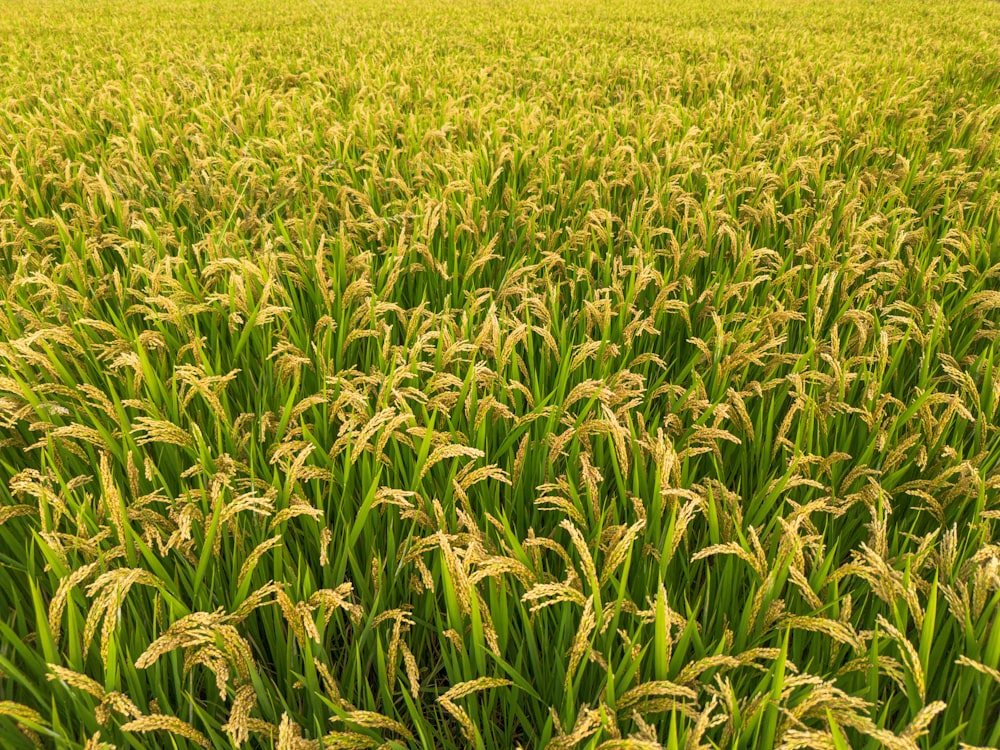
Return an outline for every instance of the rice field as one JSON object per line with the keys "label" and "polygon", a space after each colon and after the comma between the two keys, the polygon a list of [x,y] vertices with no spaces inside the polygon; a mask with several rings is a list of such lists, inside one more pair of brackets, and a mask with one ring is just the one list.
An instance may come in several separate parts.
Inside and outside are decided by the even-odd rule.
{"label": "rice field", "polygon": [[0,0],[0,747],[105,750],[153,748],[683,750],[726,748],[943,750],[1000,746],[1000,8],[990,1],[771,0],[415,0],[411,3],[163,0]]}

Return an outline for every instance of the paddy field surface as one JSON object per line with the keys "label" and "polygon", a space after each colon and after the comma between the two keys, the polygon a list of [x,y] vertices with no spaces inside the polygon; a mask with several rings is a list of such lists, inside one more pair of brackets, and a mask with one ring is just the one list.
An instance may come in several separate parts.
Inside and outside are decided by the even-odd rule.
{"label": "paddy field surface", "polygon": [[465,0],[262,2],[0,0],[0,746],[9,750],[388,749],[697,750],[703,748],[937,750],[1000,746],[1000,5],[992,2]]}

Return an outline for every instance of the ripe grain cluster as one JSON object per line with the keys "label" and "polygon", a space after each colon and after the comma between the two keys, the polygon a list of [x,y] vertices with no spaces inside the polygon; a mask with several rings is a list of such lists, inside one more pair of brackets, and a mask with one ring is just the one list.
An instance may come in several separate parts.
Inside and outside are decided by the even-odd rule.
{"label": "ripe grain cluster", "polygon": [[1000,745],[1000,5],[926,0],[627,0],[366,1],[0,0],[0,746],[14,750],[441,748],[628,750],[733,748],[931,750]]}

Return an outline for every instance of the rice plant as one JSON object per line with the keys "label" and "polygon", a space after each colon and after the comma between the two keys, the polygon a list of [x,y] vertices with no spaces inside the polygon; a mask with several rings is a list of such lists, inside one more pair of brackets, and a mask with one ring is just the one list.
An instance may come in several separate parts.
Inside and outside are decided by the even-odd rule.
{"label": "rice plant", "polygon": [[980,1],[742,0],[574,0],[287,2],[0,0],[0,747],[21,750],[440,748],[590,750],[737,748],[933,750],[1000,746],[1000,4]]}

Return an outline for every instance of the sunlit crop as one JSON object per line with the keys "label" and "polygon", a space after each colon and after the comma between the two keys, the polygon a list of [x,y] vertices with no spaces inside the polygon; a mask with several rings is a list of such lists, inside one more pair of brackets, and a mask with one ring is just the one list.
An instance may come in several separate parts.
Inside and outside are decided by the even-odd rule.
{"label": "sunlit crop", "polygon": [[1000,745],[1000,4],[982,1],[561,0],[345,1],[0,0],[0,745],[3,749],[384,748],[626,750],[734,748],[931,750]]}

